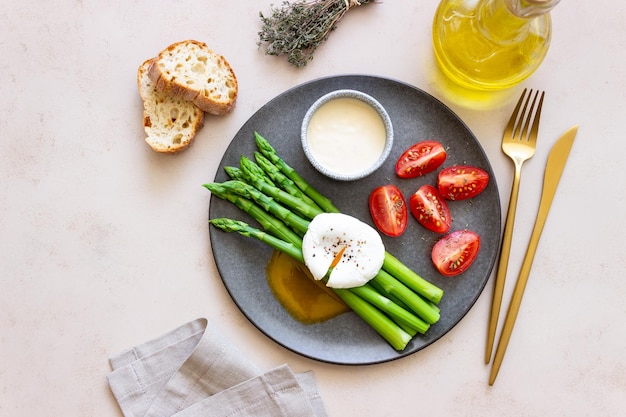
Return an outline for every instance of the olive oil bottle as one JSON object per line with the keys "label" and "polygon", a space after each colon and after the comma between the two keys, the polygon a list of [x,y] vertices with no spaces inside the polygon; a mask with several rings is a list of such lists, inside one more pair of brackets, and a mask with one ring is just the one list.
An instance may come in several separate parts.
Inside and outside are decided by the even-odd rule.
{"label": "olive oil bottle", "polygon": [[523,81],[537,69],[546,56],[551,40],[551,20],[549,12],[561,0],[442,0],[436,12],[432,31],[434,51],[439,68],[451,80],[462,87],[475,90],[494,91],[509,88]]}

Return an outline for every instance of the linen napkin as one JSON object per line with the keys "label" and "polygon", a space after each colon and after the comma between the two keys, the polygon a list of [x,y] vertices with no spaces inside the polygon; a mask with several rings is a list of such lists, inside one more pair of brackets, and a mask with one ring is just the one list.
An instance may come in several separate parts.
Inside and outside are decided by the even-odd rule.
{"label": "linen napkin", "polygon": [[327,415],[312,372],[295,373],[285,364],[264,373],[248,360],[211,325],[207,319],[199,318],[183,325],[159,337],[110,357],[111,373],[106,376],[110,387],[125,417],[248,417],[326,417]]}

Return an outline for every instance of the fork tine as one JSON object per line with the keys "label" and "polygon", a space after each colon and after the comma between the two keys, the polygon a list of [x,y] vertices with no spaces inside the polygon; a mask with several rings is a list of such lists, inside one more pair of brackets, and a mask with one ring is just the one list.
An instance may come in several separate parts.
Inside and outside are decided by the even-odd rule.
{"label": "fork tine", "polygon": [[529,137],[529,143],[534,146],[536,144],[538,133],[540,119],[543,101],[546,92],[541,92],[541,94],[537,108],[535,112],[535,116]]}
{"label": "fork tine", "polygon": [[518,101],[514,110],[513,111],[509,121],[505,129],[504,135],[508,136],[513,139],[513,133],[515,129],[516,123],[520,115],[519,111],[524,100],[527,89],[525,88],[522,93]]}
{"label": "fork tine", "polygon": [[[526,141],[536,143],[536,139],[538,130],[539,118],[545,92],[541,92],[541,97],[539,90],[533,95],[533,90],[530,90],[520,116],[519,123],[515,130],[514,139],[522,141]],[[539,104],[535,110],[535,105],[539,97]],[[532,101],[529,108],[527,107],[532,97]],[[532,129],[531,128],[531,121],[533,122]]]}
{"label": "fork tine", "polygon": [[530,101],[533,96],[533,90],[531,89],[527,97],[522,111],[520,114],[519,124],[518,125],[519,131],[516,131],[516,135],[515,138],[519,140],[526,140],[528,133],[528,129],[532,116],[536,98],[536,93],[530,107],[527,112],[528,105]]}

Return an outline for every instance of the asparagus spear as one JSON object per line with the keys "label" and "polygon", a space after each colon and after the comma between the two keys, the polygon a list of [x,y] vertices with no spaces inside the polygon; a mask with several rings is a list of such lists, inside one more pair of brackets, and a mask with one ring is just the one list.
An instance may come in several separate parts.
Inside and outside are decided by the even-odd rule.
{"label": "asparagus spear", "polygon": [[241,154],[240,161],[240,168],[242,172],[244,179],[252,180],[248,177],[253,176],[255,182],[278,188],[272,180],[258,164]]}
{"label": "asparagus spear", "polygon": [[443,291],[442,289],[427,281],[420,276],[391,254],[386,251],[383,265],[383,269],[402,282],[407,286],[424,297],[428,300],[436,304],[440,302],[443,295]]}
{"label": "asparagus spear", "polygon": [[245,177],[244,179],[243,173],[240,168],[231,166],[225,166],[224,169],[226,173],[232,180],[236,180],[245,181]]}
{"label": "asparagus spear", "polygon": [[265,175],[263,171],[259,166],[249,159],[242,156],[240,160],[240,167],[244,178],[247,182],[255,187],[262,192],[294,210],[303,216],[310,219],[323,212],[320,208],[307,203],[300,199],[291,195],[283,190],[275,186],[270,184],[264,179]]}
{"label": "asparagus spear", "polygon": [[274,249],[281,251],[299,261],[304,262],[301,247],[294,243],[283,240],[251,226],[245,222],[226,218],[215,218],[209,220],[209,223],[226,232],[236,232],[244,236],[254,238],[269,245]]}
{"label": "asparagus spear", "polygon": [[336,289],[334,290],[347,291],[353,293],[389,315],[396,323],[406,329],[414,329],[414,331],[423,334],[429,329],[430,325],[413,314],[402,306],[377,292],[372,286],[366,284],[361,286],[348,289]]}
{"label": "asparagus spear", "polygon": [[299,198],[309,204],[319,207],[312,199],[301,191],[294,182],[282,173],[271,161],[266,158],[259,152],[254,152],[255,158],[257,163],[275,184],[293,196]]}
{"label": "asparagus spear", "polygon": [[440,318],[439,309],[428,302],[407,286],[384,270],[380,270],[376,276],[372,280],[372,284],[383,291],[385,295],[393,299],[397,299],[401,304],[405,306],[418,315],[426,322],[430,324],[436,323]]}
{"label": "asparagus spear", "polygon": [[291,242],[295,244],[299,243],[301,247],[302,238],[290,229],[285,227],[284,223],[269,214],[262,208],[253,202],[234,193],[228,191],[222,184],[216,183],[212,183],[203,185],[217,197],[229,201],[244,211],[248,213],[261,224],[264,229],[273,235],[285,241]]}
{"label": "asparagus spear", "polygon": [[262,137],[259,133],[255,132],[255,138],[257,146],[260,152],[277,167],[283,174],[289,178],[307,195],[320,207],[326,212],[339,212],[339,211],[330,200],[321,194],[299,175],[297,171],[290,166],[279,156],[275,150],[266,139]]}
{"label": "asparagus spear", "polygon": [[385,315],[374,307],[367,303],[351,292],[343,290],[335,293],[360,317],[379,334],[395,349],[399,351],[404,350],[413,337]]}
{"label": "asparagus spear", "polygon": [[[227,181],[220,184],[224,192],[231,192],[239,195],[243,197],[254,201],[268,212],[277,217],[302,235],[307,231],[310,222],[280,204],[270,197],[264,194],[254,187],[242,181]],[[206,184],[205,187],[209,188]]]}

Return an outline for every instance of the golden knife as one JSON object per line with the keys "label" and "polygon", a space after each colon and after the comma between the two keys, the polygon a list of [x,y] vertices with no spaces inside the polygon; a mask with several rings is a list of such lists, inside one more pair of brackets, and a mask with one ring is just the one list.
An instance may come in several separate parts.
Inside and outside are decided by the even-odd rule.
{"label": "golden knife", "polygon": [[578,130],[578,126],[573,126],[562,135],[553,146],[549,154],[544,175],[543,189],[538,212],[533,230],[529,241],[528,246],[513,293],[498,345],[496,351],[489,379],[489,385],[493,385],[501,365],[515,322],[532,265],[534,257],[545,222],[562,173]]}

